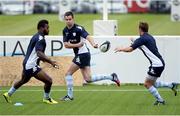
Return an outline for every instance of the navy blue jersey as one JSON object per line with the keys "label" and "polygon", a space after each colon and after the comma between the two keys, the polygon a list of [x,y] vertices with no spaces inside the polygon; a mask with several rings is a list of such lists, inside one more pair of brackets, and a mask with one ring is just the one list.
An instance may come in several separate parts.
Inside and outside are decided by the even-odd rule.
{"label": "navy blue jersey", "polygon": [[[63,30],[63,42],[69,42],[73,44],[79,43],[81,40],[82,39],[84,39],[85,42],[86,37],[89,35],[87,31],[81,26],[76,24],[74,24],[74,26],[70,29],[69,30],[66,26]],[[86,53],[90,51],[89,50],[86,44],[83,45],[83,46],[79,48],[77,47],[78,48],[73,48],[75,55],[78,54]]]}
{"label": "navy blue jersey", "polygon": [[39,65],[40,60],[38,56],[37,55],[37,51],[42,51],[44,53],[46,46],[46,42],[43,35],[39,33],[36,33],[31,39],[29,44],[27,50],[25,58],[23,62],[23,65],[25,69],[30,69],[38,65]]}
{"label": "navy blue jersey", "polygon": [[144,33],[144,34],[139,37],[141,38],[136,39],[132,45],[130,46],[134,49],[139,48],[144,54],[148,59],[149,60],[152,67],[161,67],[165,65],[164,62],[163,58],[162,57],[158,51],[158,48],[157,48],[155,39],[149,34],[148,33]]}

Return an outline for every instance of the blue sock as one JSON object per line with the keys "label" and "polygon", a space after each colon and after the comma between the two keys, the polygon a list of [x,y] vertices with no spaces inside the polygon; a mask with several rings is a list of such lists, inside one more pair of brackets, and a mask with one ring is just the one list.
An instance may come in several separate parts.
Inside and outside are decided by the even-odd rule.
{"label": "blue sock", "polygon": [[11,96],[16,90],[13,85],[9,90],[8,93],[9,96]]}
{"label": "blue sock", "polygon": [[45,99],[49,99],[50,98],[49,93],[44,92],[44,97]]}
{"label": "blue sock", "polygon": [[172,88],[173,84],[172,86],[172,83],[170,83],[158,81],[159,82],[155,82],[154,86],[157,88],[161,87],[165,87]]}
{"label": "blue sock", "polygon": [[91,78],[91,82],[94,82],[104,80],[112,80],[114,78],[110,75],[92,75]]}
{"label": "blue sock", "polygon": [[157,90],[154,86],[152,86],[148,89],[151,94],[159,101],[164,101]]}
{"label": "blue sock", "polygon": [[73,98],[73,79],[72,75],[68,75],[65,77],[66,81],[67,89],[67,93],[69,97]]}

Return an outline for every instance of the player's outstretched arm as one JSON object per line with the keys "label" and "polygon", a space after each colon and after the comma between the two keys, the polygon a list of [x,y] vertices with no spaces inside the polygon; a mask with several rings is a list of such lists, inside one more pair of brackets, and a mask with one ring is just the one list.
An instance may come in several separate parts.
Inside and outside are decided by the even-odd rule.
{"label": "player's outstretched arm", "polygon": [[40,59],[41,60],[50,64],[54,67],[57,68],[59,68],[58,63],[57,65],[56,61],[53,61],[49,58],[41,51],[37,51],[37,55]]}
{"label": "player's outstretched arm", "polygon": [[130,47],[116,47],[114,51],[116,52],[114,53],[119,52],[132,52],[133,50],[133,48],[129,46]]}
{"label": "player's outstretched arm", "polygon": [[98,44],[95,43],[93,38],[89,35],[85,38],[89,41],[89,42],[94,48],[98,48]]}

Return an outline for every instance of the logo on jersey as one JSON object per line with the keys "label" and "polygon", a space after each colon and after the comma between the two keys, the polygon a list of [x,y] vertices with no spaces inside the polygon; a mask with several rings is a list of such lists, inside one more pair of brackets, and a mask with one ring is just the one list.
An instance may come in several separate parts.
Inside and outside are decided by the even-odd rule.
{"label": "logo on jersey", "polygon": [[78,56],[76,59],[77,64],[78,63],[80,63],[80,58]]}
{"label": "logo on jersey", "polygon": [[66,32],[65,35],[68,36],[68,34],[70,33]]}
{"label": "logo on jersey", "polygon": [[155,74],[154,70],[152,69],[149,71],[153,74]]}
{"label": "logo on jersey", "polygon": [[73,36],[76,36],[76,33],[74,31]]}
{"label": "logo on jersey", "polygon": [[43,36],[39,35],[39,41],[43,39]]}

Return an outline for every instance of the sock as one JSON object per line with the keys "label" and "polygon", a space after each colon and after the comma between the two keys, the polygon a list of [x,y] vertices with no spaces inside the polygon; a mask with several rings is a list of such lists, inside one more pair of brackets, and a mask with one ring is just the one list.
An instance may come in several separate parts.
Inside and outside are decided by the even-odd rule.
{"label": "sock", "polygon": [[92,75],[91,80],[91,82],[94,82],[102,80],[112,80],[114,78],[110,75]]}
{"label": "sock", "polygon": [[67,93],[69,97],[73,98],[73,80],[72,75],[68,75],[65,77],[66,81],[67,89]]}
{"label": "sock", "polygon": [[173,84],[172,86],[172,83],[170,83],[158,81],[159,82],[155,82],[154,86],[157,88],[161,87],[165,87],[172,88]]}
{"label": "sock", "polygon": [[9,96],[11,96],[16,90],[13,85],[9,90],[8,93]]}
{"label": "sock", "polygon": [[49,93],[44,92],[44,97],[45,99],[49,99],[50,97]]}
{"label": "sock", "polygon": [[159,101],[163,101],[163,100],[156,88],[153,86],[152,86],[148,89],[151,94]]}

